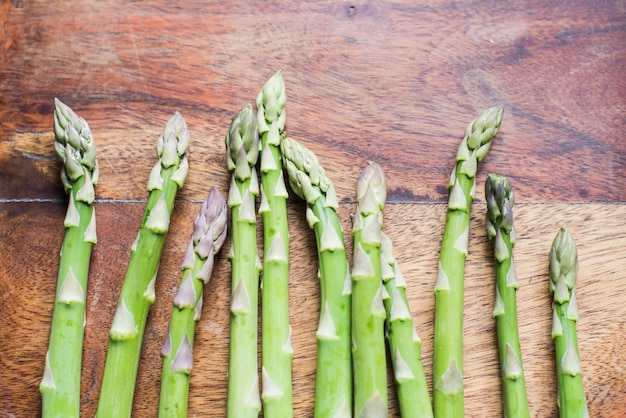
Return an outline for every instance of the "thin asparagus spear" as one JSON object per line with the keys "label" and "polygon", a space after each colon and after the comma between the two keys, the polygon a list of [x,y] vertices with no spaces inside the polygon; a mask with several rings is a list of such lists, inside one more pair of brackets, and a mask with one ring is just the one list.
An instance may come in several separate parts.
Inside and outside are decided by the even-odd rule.
{"label": "thin asparagus spear", "polygon": [[500,125],[503,112],[502,105],[487,110],[468,125],[463,139],[457,151],[456,164],[450,179],[450,194],[440,254],[440,259],[435,287],[435,317],[433,379],[433,399],[435,416],[446,417],[462,417],[464,413],[463,362],[463,332],[464,270],[468,247],[470,211],[474,195],[477,164],[486,156]]}
{"label": "thin asparagus spear", "polygon": [[295,140],[285,137],[281,143],[281,150],[291,189],[307,203],[306,220],[315,233],[318,253],[319,273],[321,296],[320,319],[316,334],[317,342],[317,361],[314,417],[319,418],[333,417],[338,418],[351,418],[352,403],[351,332],[351,281],[341,225],[336,212],[338,204],[333,184],[329,179],[314,153]]}
{"label": "thin asparagus spear", "polygon": [[61,252],[50,337],[43,377],[39,387],[42,397],[42,417],[78,417],[80,412],[80,380],[85,318],[85,307],[88,276],[92,247],[96,242],[96,220],[94,206],[94,188],[98,180],[98,170],[95,145],[87,122],[59,100],[55,98],[54,126],[55,140],[55,151],[64,164],[61,177],[66,192],[69,196],[69,205],[64,223],[66,230]]}
{"label": "thin asparagus spear", "polygon": [[516,236],[513,221],[512,208],[514,204],[514,193],[507,178],[491,173],[488,177],[485,184],[485,196],[487,204],[486,227],[489,239],[494,241],[494,260],[496,285],[493,315],[496,319],[499,359],[501,371],[502,392],[504,416],[511,418],[516,417],[530,417],[522,361],[522,356],[518,330],[516,299],[516,293],[519,286],[513,260],[512,252]]}
{"label": "thin asparagus spear", "polygon": [[386,313],[383,301],[384,288],[381,275],[381,239],[382,213],[386,200],[386,182],[382,170],[378,164],[371,161],[363,171],[357,183],[357,209],[353,219],[352,233],[354,241],[353,265],[351,274],[352,280],[352,351],[354,382],[354,409],[357,417],[378,417],[383,418],[388,416],[387,395],[387,374],[384,329]]}
{"label": "thin asparagus spear", "polygon": [[583,385],[576,329],[576,323],[578,319],[578,306],[576,300],[575,286],[579,265],[576,245],[570,232],[566,228],[561,228],[554,239],[549,256],[550,266],[550,292],[554,299],[553,306],[553,322],[551,335],[555,346],[558,392],[557,402],[561,418],[570,418],[589,417]]}
{"label": "thin asparagus spear", "polygon": [[289,276],[289,241],[286,202],[288,196],[283,175],[282,159],[279,148],[286,117],[285,106],[286,102],[285,89],[282,73],[278,71],[265,84],[256,99],[259,133],[261,137],[261,203],[259,210],[263,220],[264,256],[261,296],[262,304],[262,396],[264,417],[269,418],[275,417],[286,418],[293,416],[292,386],[292,363],[293,353],[289,320],[288,280]]}
{"label": "thin asparagus spear", "polygon": [[131,413],[136,379],[144,331],[149,309],[156,298],[154,290],[160,257],[169,227],[170,218],[177,190],[183,186],[188,170],[187,149],[189,141],[187,126],[182,116],[178,112],[167,122],[162,135],[158,139],[156,147],[157,155],[159,159],[150,174],[147,184],[149,195],[144,216],[136,239],[131,248],[130,258],[110,332],[108,349],[97,413],[97,418],[112,417],[130,417]]}
{"label": "thin asparagus spear", "polygon": [[245,105],[232,121],[226,136],[227,163],[232,175],[228,201],[231,212],[232,229],[231,256],[232,277],[230,331],[230,355],[228,379],[227,416],[233,418],[255,417],[259,415],[261,404],[259,392],[257,351],[258,325],[258,293],[261,264],[258,254],[256,231],[255,197],[259,191],[257,175],[254,169],[259,153],[259,139],[256,118],[251,105]]}
{"label": "thin asparagus spear", "polygon": [[182,264],[182,279],[175,298],[167,336],[161,354],[163,358],[163,366],[160,396],[159,417],[187,417],[190,376],[193,365],[193,346],[196,322],[200,320],[203,303],[203,288],[210,280],[213,268],[214,258],[221,248],[226,238],[227,230],[227,209],[226,202],[218,190],[213,186],[195,219],[192,238]]}
{"label": "thin asparagus spear", "polygon": [[421,355],[421,340],[415,328],[409,307],[406,292],[406,282],[397,264],[394,254],[391,240],[386,234],[382,232],[381,261],[381,274],[388,297],[384,299],[386,314],[386,324],[388,344],[392,362],[395,381],[401,416],[405,418],[426,418],[433,417],[433,411]]}

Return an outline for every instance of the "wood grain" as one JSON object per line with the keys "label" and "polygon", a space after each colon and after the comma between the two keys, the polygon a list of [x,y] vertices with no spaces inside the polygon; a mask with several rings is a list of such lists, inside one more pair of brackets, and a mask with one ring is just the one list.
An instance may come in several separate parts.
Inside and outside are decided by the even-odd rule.
{"label": "wood grain", "polygon": [[[152,159],[152,144],[165,120],[178,109],[188,121],[192,133],[193,177],[181,198],[201,200],[201,179],[225,182],[221,161],[223,134],[232,114],[255,97],[260,85],[278,68],[283,68],[288,91],[289,134],[309,140],[322,158],[355,175],[366,159],[376,159],[391,176],[390,199],[400,201],[446,201],[440,179],[449,172],[450,149],[454,148],[467,123],[486,107],[503,103],[506,109],[503,129],[493,151],[491,169],[511,176],[521,193],[538,201],[626,201],[624,119],[626,90],[620,69],[626,67],[626,11],[619,2],[524,1],[513,4],[492,1],[376,2],[258,2],[230,2],[230,8],[219,2],[50,2],[21,0],[3,13],[2,70],[0,81],[1,160],[14,162],[0,167],[4,198],[37,198],[57,188],[56,170],[43,163],[53,155],[49,149],[36,152],[23,148],[23,135],[36,140],[50,131],[53,97],[57,96],[75,108],[91,123],[99,147],[106,147],[100,196],[113,199],[140,199],[143,195],[137,181]],[[43,166],[33,174],[32,164]],[[36,179],[39,187],[28,186]]]}
{"label": "wood grain", "polygon": [[[369,159],[379,163],[387,176],[389,204],[385,210],[385,229],[394,242],[401,268],[409,282],[408,292],[415,324],[424,342],[422,352],[431,384],[434,301],[432,293],[445,214],[446,186],[458,143],[468,122],[486,107],[502,103],[506,107],[502,128],[478,174],[479,184],[472,220],[465,300],[466,417],[501,416],[495,333],[491,314],[493,298],[491,247],[483,230],[484,202],[481,185],[490,170],[509,177],[516,192],[515,220],[519,238],[514,254],[521,285],[518,297],[522,345],[531,413],[535,417],[557,417],[554,354],[550,337],[550,299],[547,289],[547,252],[559,226],[567,226],[577,240],[581,265],[577,292],[580,310],[579,337],[584,381],[591,417],[626,416],[626,355],[622,347],[626,330],[626,203],[626,87],[622,69],[626,67],[626,7],[620,1],[539,1],[499,2],[491,0],[260,2],[161,2],[0,0],[0,321],[0,416],[38,417],[41,403],[38,389],[48,337],[66,202],[52,145],[53,97],[61,98],[89,122],[97,144],[101,175],[97,189],[98,245],[94,248],[89,285],[82,385],[83,416],[95,415],[110,324],[146,198],[145,183],[155,159],[154,144],[166,120],[176,111],[183,113],[191,133],[189,177],[178,198],[160,269],[156,301],[149,316],[138,379],[134,417],[154,417],[157,411],[161,361],[159,357],[179,276],[179,266],[191,232],[192,219],[211,185],[227,192],[228,178],[224,156],[224,134],[235,111],[254,99],[263,82],[280,67],[287,87],[287,132],[314,150],[336,185],[344,230],[349,231],[357,177]],[[292,251],[290,304],[294,351],[294,399],[297,417],[311,417],[315,371],[315,331],[319,306],[314,239],[304,220],[302,203],[289,199]],[[198,326],[189,416],[221,416],[225,415],[230,267],[222,253],[206,292],[203,319]],[[393,388],[390,384],[391,416],[399,416]]]}

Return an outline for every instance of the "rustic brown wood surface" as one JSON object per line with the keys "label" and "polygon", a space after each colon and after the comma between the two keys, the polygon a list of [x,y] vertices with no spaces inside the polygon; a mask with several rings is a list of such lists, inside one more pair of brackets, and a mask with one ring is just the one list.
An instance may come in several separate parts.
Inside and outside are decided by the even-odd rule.
{"label": "rustic brown wood surface", "polygon": [[[387,175],[388,195],[384,228],[394,241],[400,265],[407,279],[411,309],[420,337],[428,381],[432,384],[433,288],[446,208],[448,178],[465,125],[485,108],[501,103],[506,108],[502,128],[478,174],[477,198],[473,208],[465,290],[465,407],[467,417],[494,417],[502,415],[494,322],[491,316],[493,297],[492,249],[482,225],[485,209],[482,185],[488,171],[508,176],[518,196],[514,212],[519,239],[514,254],[521,285],[518,295],[519,324],[532,417],[557,417],[554,351],[550,337],[551,301],[548,291],[548,250],[559,227],[568,226],[578,243],[580,262],[578,286],[580,355],[591,417],[626,417],[626,141],[626,5],[621,1],[446,1],[196,2],[49,1],[0,1],[0,345],[0,416],[31,417],[40,415],[39,385],[47,345],[67,200],[58,177],[62,165],[54,156],[52,128],[53,98],[59,97],[89,122],[97,145],[101,176],[97,187],[98,245],[94,248],[88,292],[82,383],[82,414],[87,417],[95,414],[106,352],[108,332],[133,241],[144,210],[146,178],[155,160],[154,144],[166,120],[177,110],[185,117],[191,133],[190,174],[178,197],[160,268],[156,300],[149,315],[135,395],[134,417],[156,417],[161,369],[160,353],[179,277],[179,266],[191,232],[192,219],[212,184],[226,194],[228,182],[223,139],[230,120],[241,106],[253,100],[266,78],[282,68],[287,90],[287,131],[315,151],[336,186],[344,230],[349,231],[357,178],[369,159],[379,163]],[[315,373],[315,334],[319,301],[314,237],[304,221],[304,205],[294,197],[288,201],[292,250],[290,307],[295,355],[293,377],[296,417],[312,417]],[[189,416],[223,417],[226,403],[230,269],[223,252],[205,294],[203,318],[197,327]],[[394,390],[390,383],[390,416],[399,416]]]}

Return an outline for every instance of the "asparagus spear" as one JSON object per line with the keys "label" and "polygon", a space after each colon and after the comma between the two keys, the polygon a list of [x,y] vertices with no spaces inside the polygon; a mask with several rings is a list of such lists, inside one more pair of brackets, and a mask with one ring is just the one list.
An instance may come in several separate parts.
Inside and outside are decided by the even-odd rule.
{"label": "asparagus spear", "polygon": [[285,137],[281,143],[281,151],[292,191],[307,203],[306,220],[315,233],[318,255],[321,296],[320,320],[316,334],[317,342],[317,361],[314,417],[319,418],[333,417],[337,418],[350,417],[352,408],[352,384],[350,328],[351,314],[351,282],[342,230],[336,211],[338,204],[334,186],[327,176],[314,153],[295,140]]}
{"label": "asparagus spear", "polygon": [[393,252],[392,241],[386,234],[382,232],[381,261],[381,274],[388,297],[384,299],[386,314],[386,324],[388,344],[392,363],[401,416],[405,418],[411,417],[427,418],[433,416],[433,412],[426,378],[421,356],[421,340],[414,326],[408,303],[406,292],[406,283],[397,263]]}
{"label": "asparagus spear", "polygon": [[259,140],[256,119],[251,105],[245,105],[232,121],[226,136],[227,162],[229,170],[232,174],[228,203],[231,209],[232,229],[231,255],[232,285],[230,328],[230,355],[228,381],[227,415],[233,418],[257,417],[261,409],[261,403],[259,392],[257,351],[258,325],[258,292],[261,263],[257,251],[255,197],[258,193],[258,180],[254,167],[257,161],[259,152]]}
{"label": "asparagus spear", "polygon": [[262,282],[262,317],[262,395],[264,416],[268,418],[275,417],[287,418],[293,416],[292,385],[292,363],[293,353],[289,320],[288,280],[289,276],[289,241],[286,202],[288,196],[284,181],[282,162],[279,147],[286,117],[285,108],[286,100],[284,83],[282,74],[279,70],[265,84],[256,99],[259,132],[261,137],[261,203],[259,210],[263,220],[264,252],[264,266]]}
{"label": "asparagus spear", "polygon": [[187,149],[189,141],[187,126],[182,116],[177,112],[166,124],[156,144],[157,155],[159,159],[150,174],[147,184],[149,195],[144,216],[136,240],[132,245],[129,262],[109,335],[109,343],[97,413],[97,417],[127,417],[131,415],[135,384],[145,325],[149,309],[155,299],[155,283],[160,257],[169,227],[170,218],[177,190],[183,186],[188,170]]}
{"label": "asparagus spear", "polygon": [[456,165],[451,174],[449,202],[441,247],[437,278],[435,284],[435,317],[433,379],[433,399],[435,416],[448,417],[459,417],[464,415],[463,382],[463,325],[464,275],[465,259],[468,253],[470,210],[474,195],[477,164],[486,156],[500,125],[503,111],[502,105],[487,110],[469,124],[457,152]]}
{"label": "asparagus spear", "polygon": [[578,319],[578,308],[576,300],[575,287],[579,265],[576,245],[570,232],[566,228],[561,228],[554,239],[549,256],[550,274],[550,292],[554,299],[553,308],[553,322],[551,335],[555,346],[558,393],[557,402],[561,418],[584,417],[589,417],[583,385],[576,330],[576,323]]}
{"label": "asparagus spear", "polygon": [[512,208],[514,204],[514,193],[507,178],[491,173],[488,177],[485,184],[485,194],[487,205],[486,228],[489,239],[494,241],[494,259],[496,283],[495,300],[493,315],[496,319],[499,359],[501,371],[502,390],[504,417],[530,417],[529,411],[522,362],[522,356],[518,330],[516,300],[516,293],[519,286],[513,261],[512,252],[516,237],[513,222]]}
{"label": "asparagus spear", "polygon": [[382,212],[386,199],[386,184],[383,172],[378,164],[371,161],[363,171],[357,183],[357,209],[353,219],[352,233],[354,241],[353,265],[351,274],[352,280],[352,350],[354,381],[354,408],[356,417],[387,417],[387,381],[386,354],[384,334],[384,326],[386,315],[383,299],[384,289],[381,276]]}
{"label": "asparagus spear", "polygon": [[96,242],[96,220],[94,206],[94,187],[98,180],[98,170],[95,145],[87,122],[59,100],[55,98],[54,126],[55,140],[54,144],[57,155],[64,163],[61,178],[66,192],[69,196],[69,203],[64,223],[66,230],[61,252],[51,330],[43,377],[39,387],[42,397],[42,417],[78,417],[80,410],[80,380],[85,318],[85,307],[88,276],[92,247]]}
{"label": "asparagus spear", "polygon": [[174,307],[171,317],[167,336],[161,354],[163,358],[163,366],[160,396],[159,417],[187,417],[190,375],[193,365],[193,346],[196,321],[200,320],[203,297],[203,288],[210,280],[213,268],[214,258],[221,248],[226,238],[227,230],[227,209],[225,200],[216,188],[212,187],[195,219],[193,235],[182,264],[182,279],[174,300]]}

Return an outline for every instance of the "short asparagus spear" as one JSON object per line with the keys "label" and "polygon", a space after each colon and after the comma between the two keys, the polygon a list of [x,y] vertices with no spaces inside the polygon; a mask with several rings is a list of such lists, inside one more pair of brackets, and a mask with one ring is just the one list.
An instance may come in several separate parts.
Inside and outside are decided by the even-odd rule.
{"label": "short asparagus spear", "polygon": [[96,242],[96,220],[94,208],[94,188],[98,179],[98,170],[95,145],[87,122],[59,100],[55,98],[54,127],[55,140],[54,144],[57,155],[64,163],[61,178],[66,192],[69,196],[69,203],[64,223],[66,230],[61,252],[49,345],[45,363],[43,378],[39,387],[42,397],[42,417],[78,417],[80,410],[80,380],[85,318],[85,307],[88,276],[92,247]]}
{"label": "short asparagus spear", "polygon": [[434,415],[442,417],[461,417],[464,413],[463,361],[463,323],[464,277],[465,260],[468,253],[468,247],[470,212],[475,190],[475,179],[478,163],[486,156],[500,125],[503,112],[502,105],[487,110],[469,124],[457,152],[456,165],[451,174],[449,200],[440,254],[440,259],[435,286],[435,319],[434,340],[433,391]]}
{"label": "short asparagus spear", "polygon": [[259,140],[256,117],[251,105],[245,105],[232,121],[226,136],[226,152],[228,169],[232,173],[228,204],[231,209],[231,252],[230,256],[232,272],[230,331],[230,355],[228,379],[227,416],[233,418],[257,417],[262,405],[259,392],[257,351],[258,337],[258,293],[261,264],[258,254],[256,231],[255,197],[259,191],[258,179],[254,169],[259,153]]}
{"label": "short asparagus spear", "polygon": [[406,282],[397,264],[394,254],[391,240],[386,234],[382,232],[381,261],[381,274],[388,297],[384,299],[386,314],[386,326],[388,343],[393,369],[401,416],[405,418],[433,418],[433,412],[426,378],[421,356],[421,340],[414,326],[406,293]]}
{"label": "short asparagus spear", "polygon": [[182,279],[174,300],[174,307],[171,317],[167,336],[161,352],[163,359],[163,366],[160,396],[159,417],[174,417],[187,418],[190,375],[193,365],[193,348],[195,325],[201,317],[204,285],[208,283],[211,277],[215,256],[221,248],[226,238],[227,226],[227,210],[226,201],[214,186],[210,191],[194,221],[194,229],[190,243],[182,263]]}
{"label": "short asparagus spear", "polygon": [[189,135],[185,121],[177,111],[174,116],[168,121],[156,145],[158,159],[149,176],[147,184],[149,195],[144,216],[136,239],[131,248],[130,258],[109,335],[109,343],[97,413],[97,417],[129,417],[131,413],[136,379],[144,331],[149,309],[155,299],[155,282],[161,254],[169,227],[170,218],[177,190],[183,186],[188,170],[187,149],[189,141]]}
{"label": "short asparagus spear", "polygon": [[512,252],[516,237],[513,222],[512,208],[514,204],[514,193],[507,178],[491,173],[488,177],[485,184],[485,196],[487,204],[486,228],[489,239],[494,241],[494,260],[496,284],[495,289],[495,301],[493,315],[496,319],[499,359],[501,371],[503,405],[504,417],[530,417],[529,411],[522,362],[522,356],[518,330],[516,299],[516,293],[519,286],[513,260]]}
{"label": "short asparagus spear", "polygon": [[386,183],[383,172],[378,164],[371,161],[363,171],[357,183],[357,209],[353,219],[352,233],[354,242],[353,265],[351,273],[352,281],[352,350],[354,385],[354,401],[355,417],[388,417],[387,394],[387,378],[385,336],[384,328],[386,313],[383,301],[384,289],[381,275],[382,213],[386,200]]}
{"label": "short asparagus spear", "polygon": [[575,287],[579,265],[576,245],[570,232],[566,228],[561,228],[554,239],[549,256],[550,276],[550,292],[553,296],[553,322],[551,335],[555,345],[558,394],[557,401],[561,418],[572,418],[589,417],[583,385],[576,330],[576,323],[578,319],[578,308],[576,300]]}
{"label": "short asparagus spear", "polygon": [[264,264],[262,283],[262,308],[262,395],[264,418],[278,417],[285,418],[293,416],[292,386],[292,363],[293,353],[289,320],[289,264],[289,241],[286,202],[288,196],[284,180],[282,161],[279,148],[286,117],[285,106],[286,102],[285,89],[282,73],[278,71],[265,84],[256,99],[259,132],[261,141],[261,203],[259,210],[263,220],[264,252]]}
{"label": "short asparagus spear", "polygon": [[307,203],[306,218],[309,225],[314,231],[317,243],[321,295],[320,318],[316,334],[317,342],[317,361],[314,417],[319,418],[333,417],[338,418],[351,417],[352,405],[351,332],[351,282],[341,224],[336,212],[338,205],[334,187],[314,153],[293,139],[286,138],[281,141],[281,150],[291,189]]}

